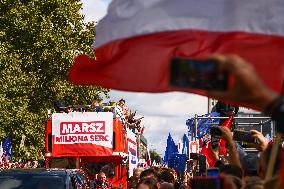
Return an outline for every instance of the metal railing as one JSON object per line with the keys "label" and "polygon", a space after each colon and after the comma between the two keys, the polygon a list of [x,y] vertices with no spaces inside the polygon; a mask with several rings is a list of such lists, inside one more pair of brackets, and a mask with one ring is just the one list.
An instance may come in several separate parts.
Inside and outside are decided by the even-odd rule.
{"label": "metal railing", "polygon": [[[273,137],[275,136],[275,125],[271,118],[272,117],[259,116],[261,117],[235,117],[234,116],[233,121],[235,125],[252,126],[260,126],[260,132],[263,132],[263,128],[264,124],[266,124],[270,123],[271,127],[270,128],[270,136]],[[211,119],[227,119],[230,117],[209,117],[199,116],[196,114],[195,113],[194,120],[194,127],[195,133],[191,135],[191,140],[197,139],[198,124],[198,120],[206,119],[210,120]],[[250,120],[255,122],[247,122],[249,121],[243,122],[238,122],[238,120]],[[218,124],[211,124],[207,124],[210,125],[219,125]],[[258,121],[255,120],[260,120]]]}

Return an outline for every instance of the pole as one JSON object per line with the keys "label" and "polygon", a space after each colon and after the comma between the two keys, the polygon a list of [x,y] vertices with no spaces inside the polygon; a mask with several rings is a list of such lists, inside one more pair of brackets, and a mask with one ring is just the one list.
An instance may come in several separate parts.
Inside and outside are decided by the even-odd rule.
{"label": "pole", "polygon": [[138,163],[140,160],[140,149],[141,151],[140,146],[140,134],[138,131],[137,138],[137,155]]}
{"label": "pole", "polygon": [[263,124],[262,120],[260,120],[260,124],[261,128],[260,126],[260,132],[263,133]]}
{"label": "pole", "polygon": [[76,169],[80,169],[80,157],[76,157]]}
{"label": "pole", "polygon": [[198,123],[198,116],[199,115],[195,114],[195,141],[197,138],[197,129],[198,125],[197,127]]}

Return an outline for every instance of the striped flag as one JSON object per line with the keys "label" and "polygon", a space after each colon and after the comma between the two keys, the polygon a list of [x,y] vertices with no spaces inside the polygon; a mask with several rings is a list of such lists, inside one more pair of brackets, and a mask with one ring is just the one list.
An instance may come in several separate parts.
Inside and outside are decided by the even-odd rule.
{"label": "striped flag", "polygon": [[[271,89],[283,94],[284,70],[284,23],[284,0],[252,0],[248,1],[232,0],[228,1],[224,0],[178,0],[174,1],[168,0],[113,0],[108,9],[108,14],[97,24],[95,42],[93,47],[96,54],[96,60],[83,55],[76,58],[74,64],[69,73],[69,80],[77,84],[87,85],[91,84],[120,90],[152,92],[162,92],[176,90],[169,85],[169,61],[176,56],[192,58],[203,58],[213,53],[234,53],[244,58],[252,64],[262,79]],[[181,89],[182,90],[206,95],[206,92]]]}
{"label": "striped flag", "polygon": [[3,154],[2,142],[1,141],[0,148],[0,164],[2,164],[3,160],[2,158]]}

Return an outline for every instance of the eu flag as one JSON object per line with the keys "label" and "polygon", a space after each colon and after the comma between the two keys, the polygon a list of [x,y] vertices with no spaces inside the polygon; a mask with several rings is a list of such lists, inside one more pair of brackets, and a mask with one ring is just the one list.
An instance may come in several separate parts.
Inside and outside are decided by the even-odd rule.
{"label": "eu flag", "polygon": [[195,135],[194,120],[194,118],[188,119],[186,122],[187,127],[188,125],[188,136],[194,136],[199,139],[203,138],[204,136],[204,135],[208,134],[211,126],[215,124],[218,125],[220,120],[213,117],[219,117],[220,115],[219,113],[215,112],[211,112],[211,113],[200,116],[202,117],[206,117],[209,119],[198,119],[197,122],[197,135]]}
{"label": "eu flag", "polygon": [[2,143],[3,153],[3,157],[7,157],[9,161],[10,159],[11,161],[12,155],[12,149],[11,138],[9,135],[5,140],[3,144]]}
{"label": "eu flag", "polygon": [[175,170],[180,173],[184,172],[186,167],[186,163],[187,159],[186,158],[186,154],[174,154],[168,162],[168,166],[169,168],[173,168]]}
{"label": "eu flag", "polygon": [[164,162],[167,163],[171,158],[174,154],[178,153],[178,151],[173,139],[170,134],[170,132],[167,140],[167,144],[164,158]]}

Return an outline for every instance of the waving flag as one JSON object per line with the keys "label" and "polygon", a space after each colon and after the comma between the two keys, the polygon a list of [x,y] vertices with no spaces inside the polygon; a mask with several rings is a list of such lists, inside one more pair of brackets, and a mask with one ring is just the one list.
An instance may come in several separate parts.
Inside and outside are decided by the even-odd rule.
{"label": "waving flag", "polygon": [[203,115],[201,116],[203,117],[207,117],[207,119],[199,119],[197,123],[197,136],[195,136],[194,122],[194,118],[191,118],[186,121],[186,125],[188,126],[188,136],[192,136],[192,135],[199,139],[203,138],[204,136],[204,135],[208,134],[211,126],[219,123],[220,119],[214,118],[219,116],[221,115],[217,112],[211,112],[211,113]]}
{"label": "waving flag", "polygon": [[168,162],[172,157],[173,155],[178,153],[178,150],[172,137],[170,133],[169,134],[169,135],[167,139],[167,144],[164,158],[164,162],[167,163],[168,163]]}
{"label": "waving flag", "polygon": [[[265,84],[275,91],[284,94],[283,84],[284,80],[284,23],[284,0],[252,0],[248,1],[232,0],[228,1],[222,0],[180,0],[176,1],[168,0],[113,0],[108,9],[108,13],[96,26],[96,40],[93,47],[96,55],[96,60],[83,55],[76,58],[74,64],[69,73],[69,80],[77,84],[87,85],[91,84],[121,90],[151,92],[162,92],[176,90],[169,85],[169,62],[175,56],[195,58],[203,58],[213,53],[236,54],[244,58],[253,65]],[[205,92],[182,89],[176,89],[201,94],[207,94]]]}
{"label": "waving flag", "polygon": [[[208,145],[204,145],[201,150],[200,153],[206,156],[207,160],[208,163],[210,167],[214,167],[215,162],[213,154],[211,150],[211,147],[212,143],[210,142],[209,141]],[[226,143],[225,139],[221,139],[217,142],[219,142],[220,149],[219,150],[219,155],[226,155]],[[229,128],[230,130],[231,128],[234,117],[232,114],[225,122],[220,125],[220,126]]]}
{"label": "waving flag", "polygon": [[182,148],[182,154],[189,155],[189,140],[187,136],[186,135],[185,133],[182,138],[182,145],[183,143]]}
{"label": "waving flag", "polygon": [[3,158],[2,160],[3,154],[3,150],[2,143],[1,141],[0,148],[0,164],[2,164]]}
{"label": "waving flag", "polygon": [[187,159],[186,154],[174,154],[171,158],[168,163],[168,167],[171,168],[172,168],[177,171],[177,172],[182,173],[184,172],[186,167],[186,163]]}
{"label": "waving flag", "polygon": [[3,144],[2,145],[3,151],[3,155],[1,155],[9,160],[11,160],[12,156],[12,147],[11,138],[9,135],[5,140]]}

